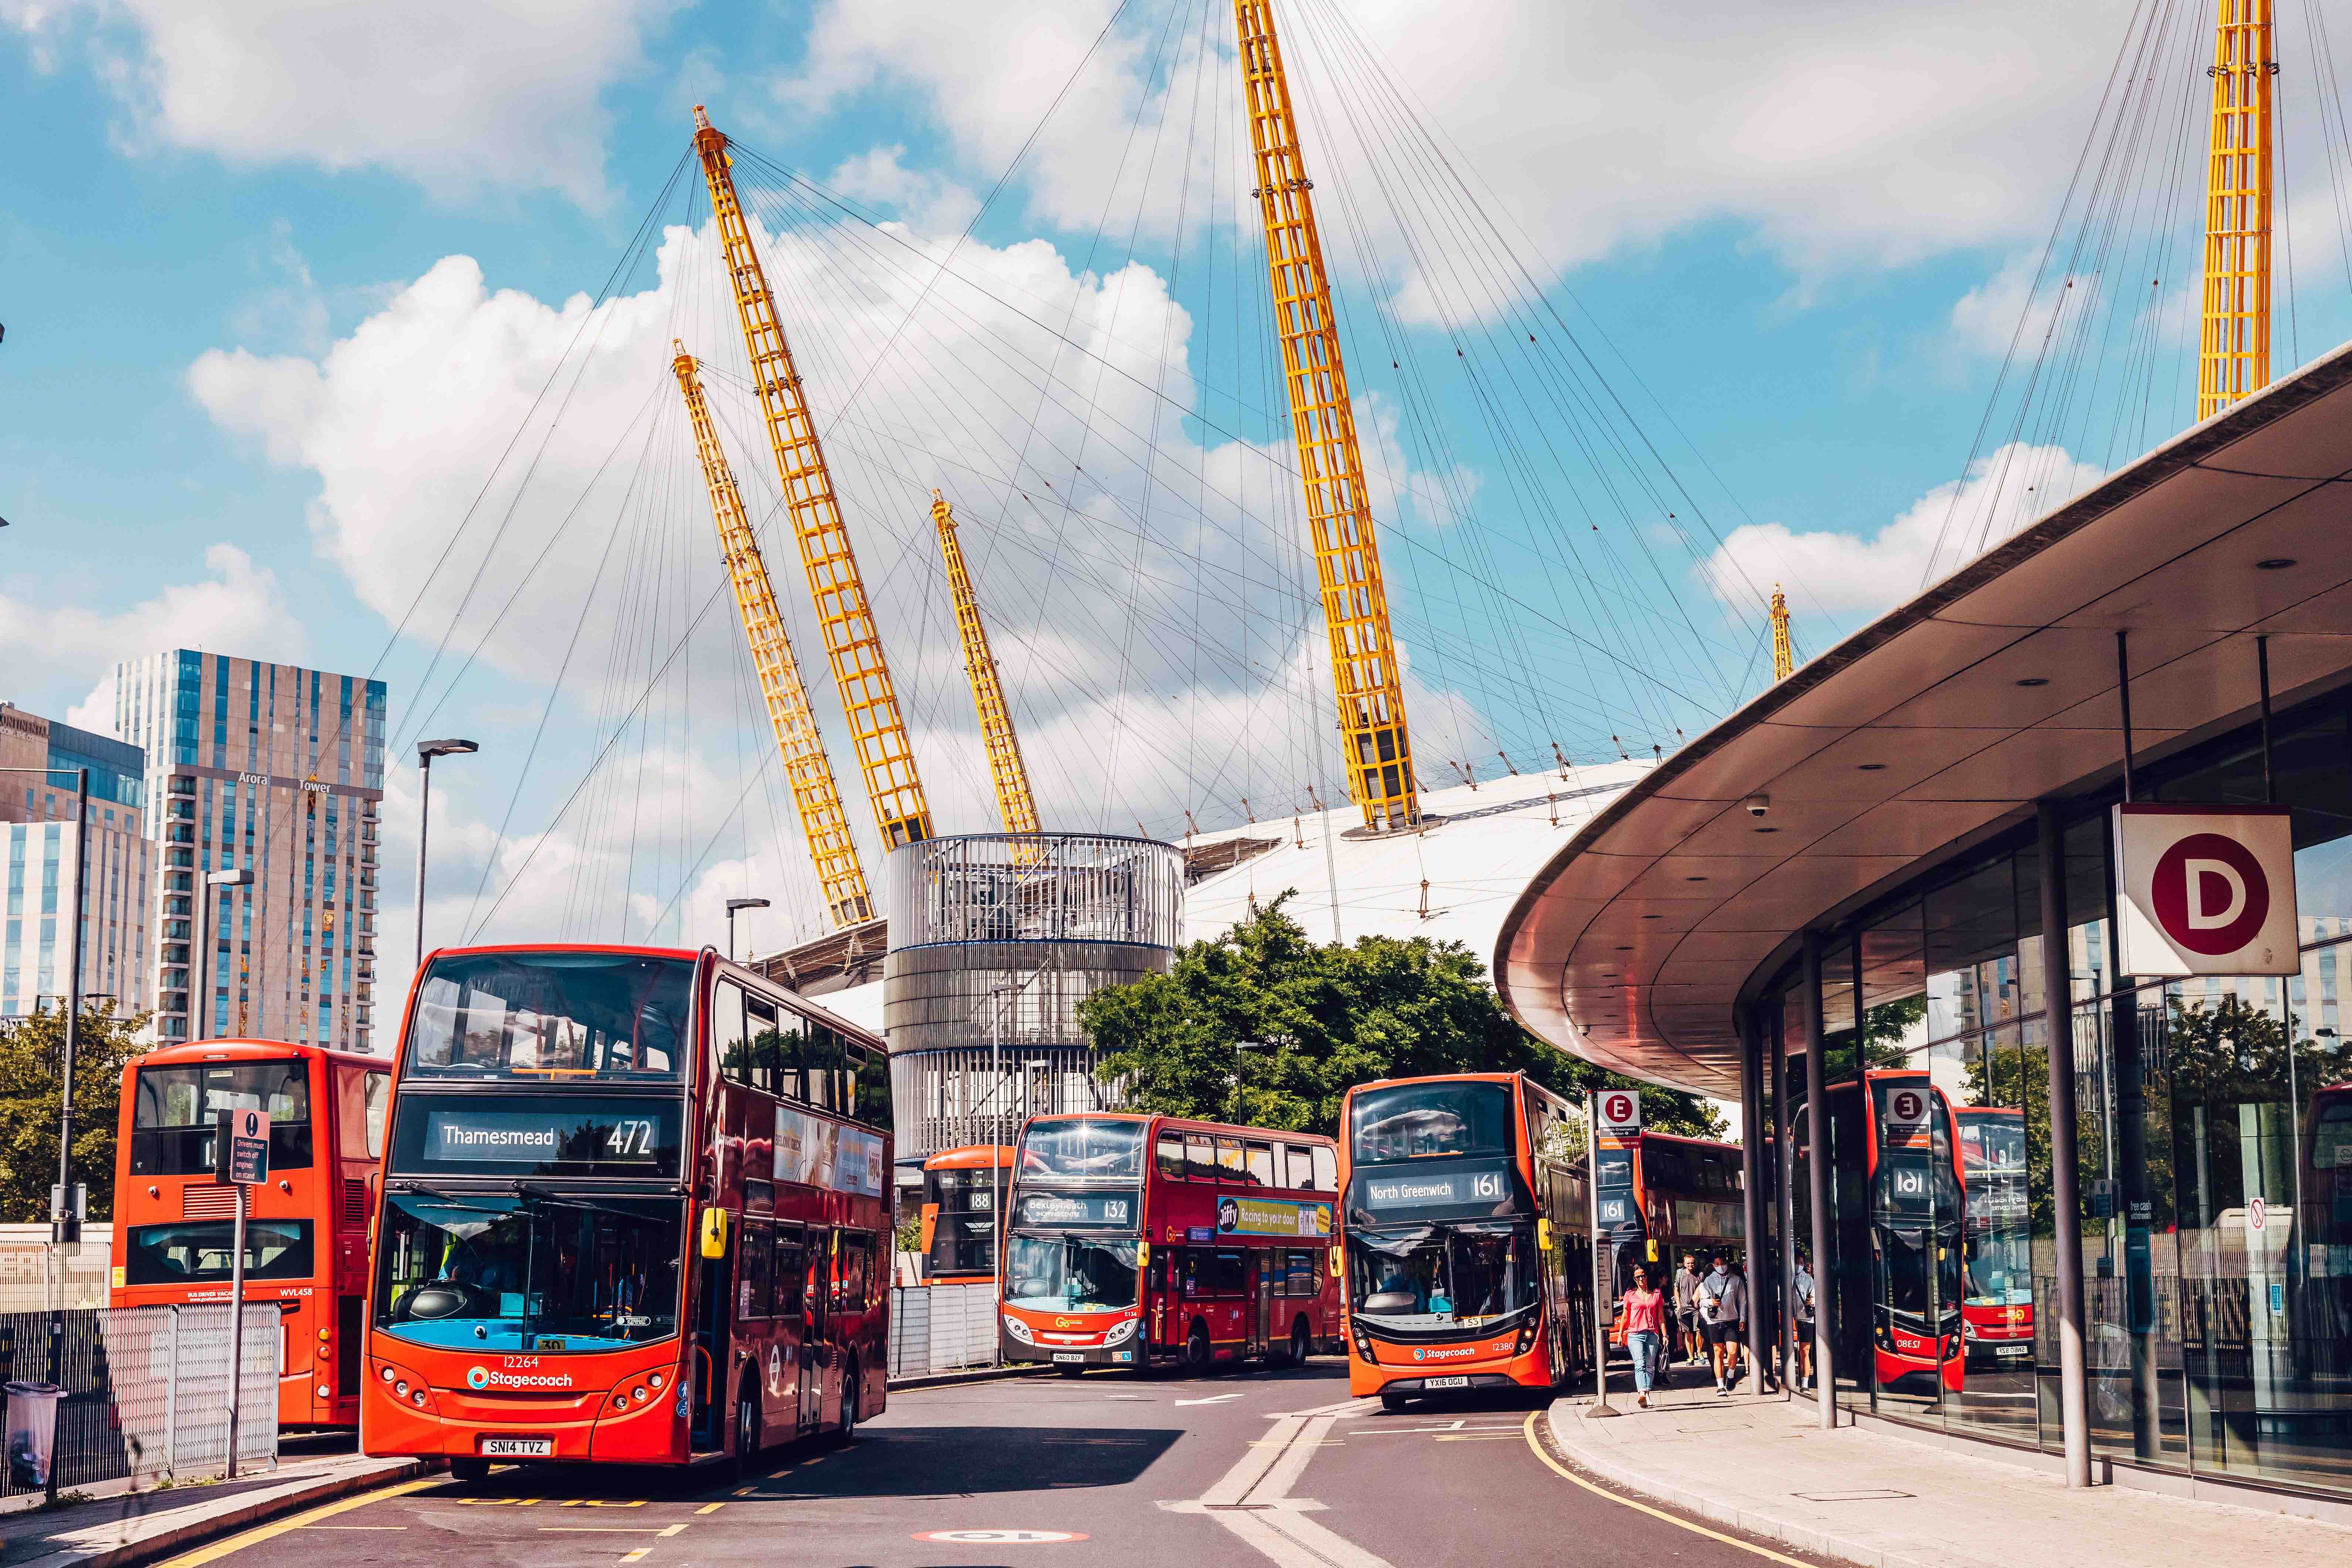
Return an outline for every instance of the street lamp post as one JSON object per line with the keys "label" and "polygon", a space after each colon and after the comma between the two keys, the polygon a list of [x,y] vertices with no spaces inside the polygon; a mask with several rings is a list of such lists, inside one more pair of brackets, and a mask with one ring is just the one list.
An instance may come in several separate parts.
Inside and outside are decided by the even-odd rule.
{"label": "street lamp post", "polygon": [[418,855],[415,885],[415,963],[421,967],[425,955],[425,909],[427,826],[429,817],[430,770],[433,760],[438,756],[469,754],[478,752],[478,745],[468,739],[444,739],[419,742],[416,748],[420,774]]}
{"label": "street lamp post", "polygon": [[739,910],[771,908],[771,901],[765,899],[752,898],[728,899],[725,906],[728,926],[728,944],[727,956],[731,963],[735,960],[735,920]]}
{"label": "street lamp post", "polygon": [[255,879],[251,868],[211,870],[203,878],[205,908],[201,932],[202,988],[201,1001],[202,1010],[192,1038],[199,1040],[206,1037],[212,1003],[214,959],[215,948],[215,889],[252,886]]}
{"label": "street lamp post", "polygon": [[1238,1095],[1241,1083],[1242,1052],[1270,1048],[1267,1042],[1241,1040],[1234,1043],[1235,1062],[1234,1071],[1229,1077],[1229,1100],[1228,1116],[1229,1121],[1239,1124]]}

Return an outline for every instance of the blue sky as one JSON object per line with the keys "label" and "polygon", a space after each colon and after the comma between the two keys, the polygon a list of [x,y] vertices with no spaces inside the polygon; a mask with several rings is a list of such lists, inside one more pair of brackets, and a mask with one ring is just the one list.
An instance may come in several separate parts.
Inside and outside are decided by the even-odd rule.
{"label": "blue sky", "polygon": [[[477,488],[547,531],[575,492],[495,467],[526,403],[490,394],[452,420],[453,389],[560,361],[566,299],[597,290],[678,161],[698,100],[742,143],[898,226],[871,255],[940,256],[1034,130],[1036,140],[950,269],[1108,332],[1112,358],[1148,379],[1168,365],[1134,340],[1177,345],[1184,419],[1159,432],[1183,460],[1242,477],[1283,435],[1218,398],[1261,370],[1247,333],[1219,342],[1239,274],[1215,274],[1215,164],[1233,136],[1222,4],[1098,0],[695,5],[677,0],[423,0],[399,8],[324,0],[0,0],[0,696],[59,715],[91,697],[113,658],[182,642],[385,677],[398,735],[442,633],[483,655],[432,716],[497,738],[453,786],[458,881],[496,889],[535,851],[542,865],[596,853],[610,779],[560,817],[634,675],[608,653],[604,696],[552,689],[552,639],[583,622],[614,644],[667,637],[608,574],[531,579],[505,622],[417,568],[446,543],[498,585],[516,567],[463,512]],[[1726,574],[1787,578],[1809,653],[1917,587],[1927,537],[1964,475],[2006,342],[2127,22],[2116,0],[2049,10],[2016,3],[1648,7],[1491,0],[1474,17],[1402,0],[1298,0],[1290,50],[1350,329],[1360,419],[1389,418],[1415,501],[1395,500],[1391,597],[1409,615],[1424,776],[1560,742],[1578,757],[1696,731],[1727,707],[1683,642],[1715,640],[1737,690],[1752,695],[1757,618]],[[1044,473],[954,494],[982,574],[1052,814],[1158,831],[1221,825],[1334,774],[1318,752],[1312,670],[1283,668],[1284,589],[1238,631],[1186,609],[1181,520],[1134,552],[1171,574],[1163,614],[1142,633],[1110,602],[1075,615],[1037,561],[1055,523],[1011,496]],[[1637,627],[1603,636],[1532,513],[1571,509],[1549,492],[1509,500],[1512,477],[1449,348],[1431,245],[1474,264],[1516,258],[1606,370],[1590,386],[1634,410],[1619,435],[1658,446],[1625,469],[1696,493],[1732,552],[1641,510],[1585,525]],[[712,637],[698,693],[665,693],[663,752],[682,790],[662,877],[694,908],[779,849],[780,816],[740,761],[765,744]],[[932,613],[924,518],[911,506],[883,523],[869,566],[945,829],[985,809],[950,639]],[[630,273],[637,355],[568,413],[559,449],[607,450],[663,369],[668,329],[712,281],[688,242]],[[877,383],[865,444],[845,428],[845,500],[955,480],[938,442],[904,437],[928,395],[913,374]],[[1473,181],[1507,242],[1420,216],[1374,171],[1426,128]],[[2289,185],[2306,217],[2297,340],[2308,358],[2347,326],[2315,132]],[[1281,569],[1275,499],[1197,523],[1203,556]],[[819,405],[884,349],[870,322],[804,324]],[[675,504],[676,616],[710,583],[691,488]],[[2039,453],[2042,500],[2132,454],[2105,448]],[[1419,416],[1373,342],[1374,300],[1433,391]],[[644,502],[591,501],[566,558],[598,527],[654,528]],[[947,383],[994,374],[977,327],[931,365]],[[1522,642],[1498,630],[1497,598],[1557,609],[1559,624]],[[1420,416],[1453,447],[1454,477],[1409,453]],[[771,556],[803,648],[812,647],[786,542]],[[1139,124],[1159,139],[1151,175],[1118,175]],[[1504,419],[1510,441],[1569,440],[1532,412]],[[579,901],[580,870],[512,909]],[[1694,696],[1639,696],[1636,661]],[[1574,663],[1575,637],[1611,646],[1601,676]],[[671,446],[646,475],[675,482],[691,451]],[[2000,530],[2040,509],[2020,493],[1995,503]],[[765,454],[739,445],[737,469],[755,496]],[[527,776],[519,759],[543,714],[553,722]],[[1188,261],[1170,223],[1210,238]]]}

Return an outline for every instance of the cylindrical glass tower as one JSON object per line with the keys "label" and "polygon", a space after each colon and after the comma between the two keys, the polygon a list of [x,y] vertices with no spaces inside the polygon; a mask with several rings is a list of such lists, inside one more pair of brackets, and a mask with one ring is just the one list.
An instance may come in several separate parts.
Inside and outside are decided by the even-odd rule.
{"label": "cylindrical glass tower", "polygon": [[1181,936],[1184,860],[1176,847],[1145,839],[1086,834],[987,834],[929,838],[892,852],[887,864],[889,949],[885,961],[885,1030],[890,1052],[898,1160],[906,1167],[946,1149],[1010,1141],[1031,1114],[1108,1108],[1114,1100],[1076,1019],[1077,1003],[1098,988],[1168,971]]}

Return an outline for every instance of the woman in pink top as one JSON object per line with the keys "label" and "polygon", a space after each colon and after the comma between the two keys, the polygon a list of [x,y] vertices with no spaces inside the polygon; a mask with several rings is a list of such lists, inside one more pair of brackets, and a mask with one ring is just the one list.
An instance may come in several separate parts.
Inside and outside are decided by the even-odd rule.
{"label": "woman in pink top", "polygon": [[1652,1286],[1647,1268],[1637,1266],[1633,1272],[1633,1286],[1619,1299],[1624,1313],[1625,1341],[1633,1360],[1638,1405],[1650,1408],[1648,1394],[1664,1342],[1664,1291]]}

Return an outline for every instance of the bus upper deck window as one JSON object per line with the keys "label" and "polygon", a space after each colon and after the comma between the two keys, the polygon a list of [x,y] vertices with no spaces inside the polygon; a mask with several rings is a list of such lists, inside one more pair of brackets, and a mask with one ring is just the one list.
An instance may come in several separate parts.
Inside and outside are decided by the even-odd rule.
{"label": "bus upper deck window", "polygon": [[1180,1135],[1162,1134],[1158,1139],[1156,1148],[1156,1162],[1159,1173],[1165,1178],[1183,1180],[1186,1174],[1185,1146]]}
{"label": "bus upper deck window", "polygon": [[1187,1171],[1190,1180],[1213,1180],[1216,1173],[1213,1147],[1207,1136],[1189,1136],[1185,1141],[1185,1155]]}

